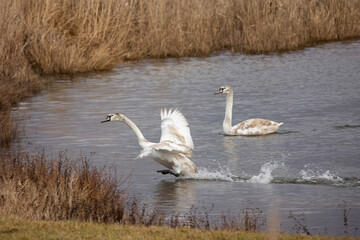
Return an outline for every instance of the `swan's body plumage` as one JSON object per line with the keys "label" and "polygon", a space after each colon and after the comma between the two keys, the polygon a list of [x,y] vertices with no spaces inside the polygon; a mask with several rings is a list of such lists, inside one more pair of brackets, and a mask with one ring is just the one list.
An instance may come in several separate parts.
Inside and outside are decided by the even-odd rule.
{"label": "swan's body plumage", "polygon": [[172,111],[173,110],[161,109],[161,135],[159,143],[154,143],[147,141],[134,123],[125,116],[119,113],[109,114],[103,122],[112,121],[120,121],[125,123],[134,131],[138,138],[139,144],[141,146],[142,150],[138,156],[137,159],[150,156],[157,162],[169,169],[169,170],[158,171],[164,174],[170,173],[176,176],[186,176],[197,172],[196,166],[188,157],[192,157],[192,150],[194,146],[187,120],[180,111],[176,110]]}
{"label": "swan's body plumage", "polygon": [[251,136],[258,135],[264,135],[276,132],[283,123],[279,123],[274,121],[263,119],[258,118],[250,119],[244,121],[236,125],[232,126],[232,119],[233,97],[233,89],[229,86],[223,86],[214,94],[226,93],[226,106],[225,117],[223,123],[223,130],[225,135],[247,135]]}
{"label": "swan's body plumage", "polygon": [[279,126],[283,124],[284,123],[279,123],[274,121],[256,118],[254,119],[249,119],[242,122],[232,127],[232,132],[236,133],[233,135],[264,135],[276,132],[278,130]]}

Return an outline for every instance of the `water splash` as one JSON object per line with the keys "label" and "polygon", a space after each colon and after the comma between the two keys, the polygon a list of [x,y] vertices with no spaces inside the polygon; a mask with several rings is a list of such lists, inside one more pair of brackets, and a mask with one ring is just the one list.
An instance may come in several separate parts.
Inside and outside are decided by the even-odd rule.
{"label": "water splash", "polygon": [[[290,170],[286,168],[284,161],[279,161],[273,161],[263,164],[258,175],[248,176],[237,176],[231,173],[231,172],[227,167],[219,166],[211,168],[199,168],[197,173],[190,176],[182,177],[180,179],[199,180],[220,181],[235,182],[269,184],[301,184],[330,185],[338,187],[356,187],[360,186],[359,178],[354,177],[344,178],[338,176],[330,172],[330,170],[322,171],[315,171],[310,169],[306,170],[302,170],[297,174],[293,174],[294,177],[288,176],[280,176]],[[274,170],[279,170],[276,176],[275,177]],[[305,167],[309,167],[309,165],[305,165]]]}
{"label": "water splash", "polygon": [[318,172],[320,171],[305,170],[301,170],[300,173],[300,179],[297,181],[300,183],[308,182],[315,183],[338,183],[345,182],[343,181],[345,180],[340,177],[330,173],[330,171],[328,170],[323,173]]}
{"label": "water splash", "polygon": [[273,179],[272,172],[280,166],[283,166],[283,164],[279,164],[276,162],[268,162],[270,163],[265,163],[265,164],[261,166],[261,169],[259,174],[255,176],[253,176],[248,180],[245,182],[254,183],[259,183],[266,184],[271,183],[271,182]]}
{"label": "water splash", "polygon": [[198,171],[198,173],[190,175],[191,176],[182,177],[182,179],[202,180],[209,180],[224,181],[228,181],[233,182],[236,177],[236,176],[231,173],[229,169],[224,169],[220,168],[220,170],[209,170],[205,168],[199,168]]}

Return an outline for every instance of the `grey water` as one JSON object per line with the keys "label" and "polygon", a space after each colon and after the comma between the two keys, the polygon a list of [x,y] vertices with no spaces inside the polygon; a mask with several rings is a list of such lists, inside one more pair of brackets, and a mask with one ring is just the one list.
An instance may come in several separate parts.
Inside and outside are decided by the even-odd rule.
{"label": "grey water", "polygon": [[[41,94],[21,103],[14,110],[14,116],[24,119],[25,133],[18,145],[30,151],[36,147],[43,147],[48,155],[56,157],[59,151],[66,151],[67,156],[75,158],[82,154],[90,157],[93,164],[99,166],[115,164],[118,176],[130,176],[129,192],[137,197],[140,201],[165,212],[187,213],[193,205],[209,207],[214,205],[210,215],[215,218],[226,212],[235,213],[245,209],[258,208],[268,217],[275,208],[279,213],[282,232],[296,232],[296,222],[288,215],[305,216],[302,222],[312,234],[333,235],[359,235],[360,219],[360,41],[348,41],[327,44],[289,53],[266,55],[247,55],[224,52],[205,58],[159,59],[125,63],[108,72],[99,72],[68,78],[59,78]],[[160,111],[163,107],[179,109],[188,120],[195,146],[192,159],[199,169],[199,173],[189,178],[176,178],[155,172],[164,168],[150,158],[135,160],[140,151],[135,134],[123,123],[99,123],[110,113],[121,112],[134,121],[148,140],[156,142],[160,139]],[[212,94],[221,86],[226,84],[232,86],[234,93],[233,124],[252,118],[262,118],[284,123],[277,133],[265,136],[249,137],[240,136],[232,137],[223,135],[222,126],[225,110],[225,96]],[[344,202],[346,203],[347,225],[344,225]]]}

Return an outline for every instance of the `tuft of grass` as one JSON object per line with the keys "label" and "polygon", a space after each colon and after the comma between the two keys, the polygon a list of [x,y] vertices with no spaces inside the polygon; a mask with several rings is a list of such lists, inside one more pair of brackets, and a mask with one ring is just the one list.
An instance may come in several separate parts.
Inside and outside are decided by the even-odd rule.
{"label": "tuft of grass", "polygon": [[84,157],[80,158],[76,161],[68,159],[61,153],[58,159],[47,160],[44,152],[38,152],[32,155],[24,153],[9,154],[5,153],[1,154],[0,159],[0,212],[6,215],[14,215],[27,218],[50,220],[65,220],[69,219],[86,221],[119,222],[125,219],[125,190],[120,188],[123,183],[122,179],[118,179],[112,176],[110,170],[106,172],[106,168],[99,169],[90,166],[89,161]]}

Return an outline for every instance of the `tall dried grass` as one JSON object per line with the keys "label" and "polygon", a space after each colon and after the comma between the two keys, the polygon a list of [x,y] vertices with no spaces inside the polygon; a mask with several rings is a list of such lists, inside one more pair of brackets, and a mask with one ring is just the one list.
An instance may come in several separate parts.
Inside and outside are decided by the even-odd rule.
{"label": "tall dried grass", "polygon": [[16,9],[11,1],[7,1],[1,0],[0,3],[0,145],[6,145],[16,136],[18,129],[16,122],[12,120],[10,112],[12,105],[31,95],[40,88],[42,81],[32,70],[27,58],[23,51],[24,45],[24,33],[23,24],[19,18],[13,13]]}
{"label": "tall dried grass", "polygon": [[[180,1],[166,0],[17,0],[11,1],[0,0],[0,111],[3,116],[10,116],[7,112],[13,102],[17,102],[30,95],[43,85],[40,75],[65,74],[110,69],[123,61],[131,59],[195,56],[207,56],[212,52],[225,49],[250,53],[264,53],[278,51],[294,50],[323,41],[339,40],[360,37],[360,0],[299,0],[295,1],[281,0],[187,0]],[[0,120],[0,144],[9,142],[14,132],[8,117]]]}
{"label": "tall dried grass", "polygon": [[82,72],[87,71],[110,69],[120,62],[127,59],[138,59],[146,57],[175,57],[207,55],[216,50],[227,49],[254,53],[293,50],[322,41],[336,40],[360,37],[360,2],[356,0],[301,0],[297,1],[277,0],[206,0],[184,1],[160,0],[42,0],[15,1],[7,8],[20,23],[24,39],[20,43],[24,49],[24,54],[35,69],[45,74]]}
{"label": "tall dried grass", "polygon": [[8,156],[3,153],[0,157],[0,209],[3,214],[15,215],[35,219],[47,219],[58,220],[69,219],[91,221],[114,222],[119,219],[123,219],[125,213],[124,208],[125,197],[124,191],[118,188],[123,182],[110,175],[111,171],[107,171],[103,169],[92,168],[86,158],[82,158],[77,161],[73,161],[61,155],[56,159],[50,161],[46,160],[44,153],[38,152],[32,155],[24,153]]}

